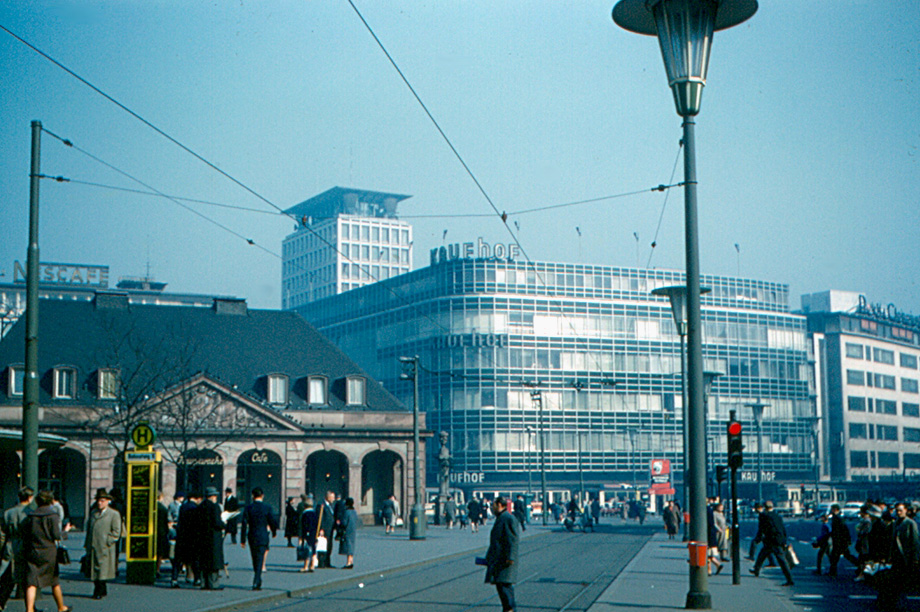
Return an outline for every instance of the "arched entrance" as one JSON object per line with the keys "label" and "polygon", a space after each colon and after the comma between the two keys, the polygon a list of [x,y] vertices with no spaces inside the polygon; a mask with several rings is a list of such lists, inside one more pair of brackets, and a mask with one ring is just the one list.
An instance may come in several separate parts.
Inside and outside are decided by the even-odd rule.
{"label": "arched entrance", "polygon": [[343,497],[348,497],[348,462],[346,456],[337,450],[313,452],[307,459],[306,468],[305,491],[312,494],[316,500],[321,500],[327,491],[331,491]]}
{"label": "arched entrance", "polygon": [[65,508],[66,513],[77,528],[82,528],[86,514],[86,458],[79,452],[69,447],[43,451],[38,458],[39,490],[51,490],[58,496]]}
{"label": "arched entrance", "polygon": [[192,449],[180,456],[177,468],[177,489],[187,492],[198,492],[203,494],[205,487],[215,487],[222,495],[223,489],[223,459],[218,453],[209,449]]}
{"label": "arched entrance", "polygon": [[264,491],[264,501],[270,504],[276,512],[284,512],[281,504],[282,486],[282,461],[280,456],[272,451],[254,449],[244,453],[238,458],[236,475],[237,485],[237,496],[241,501],[250,500],[252,488],[259,487]]}
{"label": "arched entrance", "polygon": [[400,504],[400,508],[404,507],[401,499],[403,462],[398,454],[389,450],[378,450],[367,454],[362,461],[362,494],[361,505],[372,510],[375,522],[380,522],[379,511],[384,500],[395,493]]}
{"label": "arched entrance", "polygon": [[14,451],[0,452],[0,500],[4,509],[9,508],[18,503],[18,491],[20,487],[21,469],[21,464],[18,453]]}

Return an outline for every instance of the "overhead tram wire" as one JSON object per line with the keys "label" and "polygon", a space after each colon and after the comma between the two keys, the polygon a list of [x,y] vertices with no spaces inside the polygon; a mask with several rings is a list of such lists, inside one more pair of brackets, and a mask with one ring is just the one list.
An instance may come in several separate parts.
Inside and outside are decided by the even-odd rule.
{"label": "overhead tram wire", "polygon": [[[504,227],[520,250],[530,268],[538,279],[543,287],[548,289],[548,285],[542,273],[538,269],[516,234],[507,223],[508,213],[499,210],[492,199],[433,115],[367,21],[352,0],[347,0],[350,5],[388,60],[452,152],[495,213],[501,220]],[[570,318],[562,313],[563,317],[576,337],[581,337]],[[598,357],[592,356],[597,368],[601,370]]]}
{"label": "overhead tram wire", "polygon": [[[649,257],[647,262],[646,269],[650,268],[651,260],[653,256],[665,211],[670,193],[670,189],[668,189],[665,194],[661,212],[651,246]],[[683,140],[681,139],[679,143],[678,151],[673,165],[668,187],[673,186],[674,177],[677,169],[683,147]],[[654,190],[665,191],[666,186],[662,185]],[[683,186],[683,182],[677,185]]]}

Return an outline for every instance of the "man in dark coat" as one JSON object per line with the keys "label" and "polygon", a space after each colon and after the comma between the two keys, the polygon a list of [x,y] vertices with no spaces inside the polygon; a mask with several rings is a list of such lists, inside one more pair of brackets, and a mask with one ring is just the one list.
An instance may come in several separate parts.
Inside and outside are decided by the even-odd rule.
{"label": "man in dark coat", "polygon": [[221,517],[221,508],[218,503],[219,493],[218,489],[214,487],[208,487],[205,492],[206,497],[199,506],[200,524],[198,555],[198,565],[204,590],[219,590],[223,588],[219,585],[220,571],[224,569],[223,537],[226,526]]}
{"label": "man in dark coat", "polygon": [[515,500],[512,512],[519,522],[522,530],[526,530],[526,524],[527,520],[526,515],[526,504],[523,495],[518,494]]}
{"label": "man in dark coat", "polygon": [[261,578],[262,570],[269,548],[270,538],[275,536],[279,527],[277,518],[270,505],[263,501],[263,492],[261,488],[257,487],[252,490],[253,501],[244,508],[241,517],[241,546],[245,548],[249,542],[254,574],[252,590],[261,590],[262,583]]}
{"label": "man in dark coat", "polygon": [[178,575],[184,567],[195,581],[196,585],[200,585],[200,576],[198,568],[197,543],[196,544],[197,534],[201,532],[198,508],[201,498],[201,494],[193,491],[179,509],[177,521],[175,525],[176,537],[171,579],[171,588],[179,588]]}
{"label": "man in dark coat", "polygon": [[31,507],[35,491],[29,487],[22,487],[18,493],[19,503],[4,512],[1,528],[4,542],[2,556],[4,562],[8,562],[5,570],[0,577],[0,611],[5,607],[17,584],[21,584],[25,566],[25,559],[23,555],[23,543],[21,529],[23,523]]}
{"label": "man in dark coat", "polygon": [[481,520],[481,508],[480,501],[473,497],[472,496],[468,504],[468,514],[472,532],[474,533],[478,532],[479,527]]}
{"label": "man in dark coat", "polygon": [[774,510],[773,501],[767,501],[764,506],[764,510],[760,513],[757,536],[763,545],[758,555],[753,569],[748,571],[758,577],[760,568],[768,556],[772,555],[783,572],[786,581],[782,586],[790,586],[794,584],[790,571],[785,559],[785,551],[787,544],[787,536],[783,520]]}
{"label": "man in dark coat", "polygon": [[304,564],[300,571],[303,572],[314,572],[314,566],[313,562],[316,545],[316,540],[318,533],[318,515],[314,507],[312,496],[307,496],[303,501],[304,506],[300,516],[299,546],[303,550],[304,560]]}
{"label": "man in dark coat", "polygon": [[335,495],[332,491],[328,491],[325,498],[317,510],[319,530],[318,535],[326,538],[326,548],[325,552],[317,552],[319,568],[331,568],[331,561],[332,539],[335,522],[335,518],[333,504],[335,500]]}
{"label": "man in dark coat", "polygon": [[490,544],[485,559],[487,569],[485,579],[487,583],[495,584],[502,606],[503,612],[513,612],[515,606],[513,586],[517,579],[518,569],[518,544],[521,533],[521,526],[519,521],[507,511],[507,501],[500,496],[493,501],[493,511],[496,517],[490,536]]}
{"label": "man in dark coat", "polygon": [[842,519],[840,506],[834,503],[831,507],[830,530],[831,547],[828,555],[830,562],[829,576],[836,576],[839,559],[842,555],[855,566],[860,566],[855,556],[850,552],[851,536],[849,529]]}
{"label": "man in dark coat", "polygon": [[[224,511],[229,512],[237,512],[240,508],[240,504],[238,498],[233,494],[232,489],[228,487],[225,492]],[[237,543],[237,528],[239,520],[239,516],[235,516],[226,520],[226,531],[230,536],[232,545]]]}

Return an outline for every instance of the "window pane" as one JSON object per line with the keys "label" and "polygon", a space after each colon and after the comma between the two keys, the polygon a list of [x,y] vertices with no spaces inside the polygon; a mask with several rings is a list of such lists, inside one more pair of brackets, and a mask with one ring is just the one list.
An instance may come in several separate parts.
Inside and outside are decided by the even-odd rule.
{"label": "window pane", "polygon": [[874,361],[885,364],[894,365],[894,353],[893,351],[877,348],[873,348],[873,355]]}
{"label": "window pane", "polygon": [[863,359],[863,346],[859,344],[846,343],[846,356],[851,358]]}
{"label": "window pane", "polygon": [[864,371],[851,370],[847,370],[847,384],[854,385],[865,385],[864,375]]}
{"label": "window pane", "polygon": [[326,396],[326,382],[324,378],[318,377],[314,377],[309,379],[308,401],[312,404],[323,405],[327,403]]}
{"label": "window pane", "polygon": [[9,372],[10,378],[9,383],[10,391],[10,395],[14,395],[19,396],[23,394],[24,376],[24,368],[20,367],[10,367]]}
{"label": "window pane", "polygon": [[902,367],[906,367],[914,369],[918,369],[917,368],[918,361],[916,356],[908,354],[902,353],[900,355],[900,364]]}
{"label": "window pane", "polygon": [[98,392],[100,399],[116,399],[118,394],[118,375],[116,370],[100,370],[98,374],[99,379],[98,382],[99,387]]}
{"label": "window pane", "polygon": [[878,452],[878,468],[892,468],[896,469],[900,467],[899,456],[897,452]]}
{"label": "window pane", "polygon": [[851,451],[850,456],[850,461],[851,467],[856,468],[864,468],[868,467],[868,456],[867,452],[863,451]]}
{"label": "window pane", "polygon": [[268,377],[268,402],[274,404],[287,404],[287,377],[279,375],[273,375]]}
{"label": "window pane", "polygon": [[361,378],[349,378],[347,381],[347,394],[346,403],[349,405],[365,405],[365,381]]}
{"label": "window pane", "polygon": [[866,402],[865,398],[860,397],[848,396],[848,410],[852,411],[856,411],[863,412],[866,410]]}
{"label": "window pane", "polygon": [[918,393],[918,379],[901,378],[901,383],[902,391],[910,393]]}
{"label": "window pane", "polygon": [[61,369],[55,370],[54,393],[56,398],[66,398],[71,399],[74,397],[75,377],[75,370],[65,368]]}
{"label": "window pane", "polygon": [[920,404],[912,403],[908,403],[906,402],[902,404],[902,412],[903,416],[920,418]]}

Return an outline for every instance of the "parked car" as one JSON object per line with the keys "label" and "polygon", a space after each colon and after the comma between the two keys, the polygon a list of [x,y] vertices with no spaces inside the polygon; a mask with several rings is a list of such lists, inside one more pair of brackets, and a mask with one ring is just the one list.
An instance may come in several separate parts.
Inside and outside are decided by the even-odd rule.
{"label": "parked car", "polygon": [[830,514],[830,508],[831,504],[820,504],[816,506],[811,515],[815,520],[820,520],[822,517]]}

